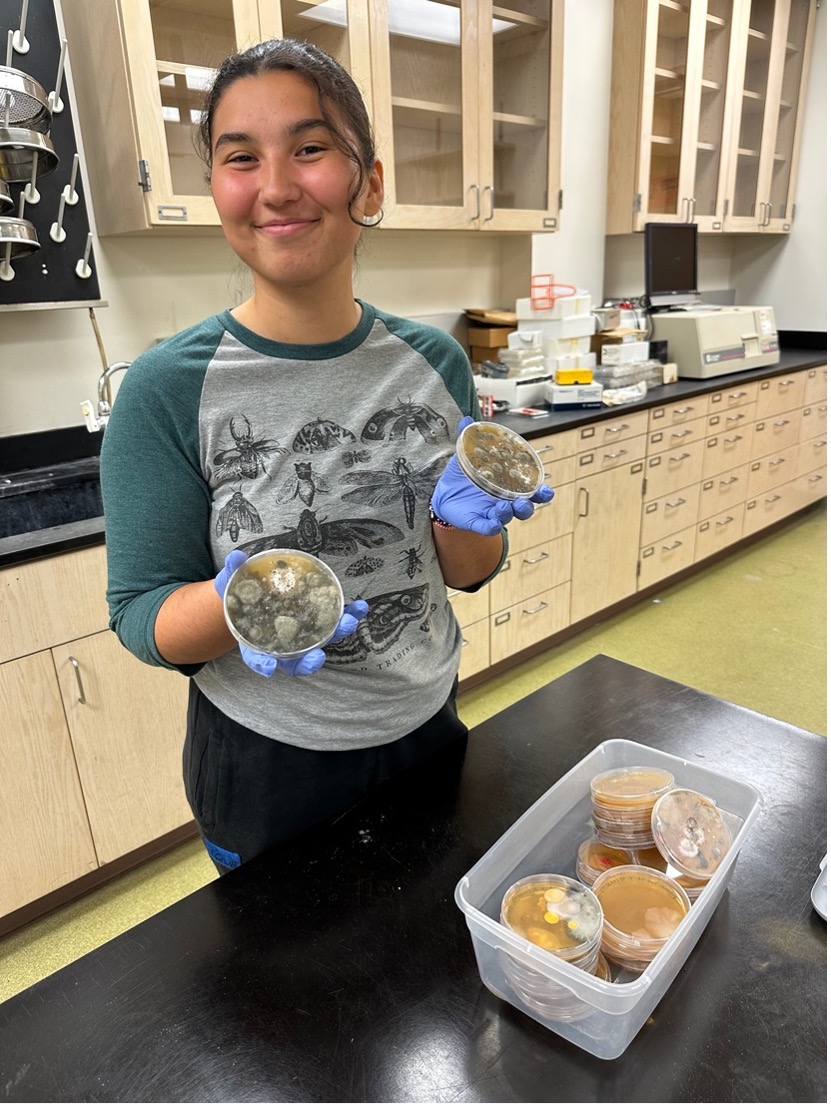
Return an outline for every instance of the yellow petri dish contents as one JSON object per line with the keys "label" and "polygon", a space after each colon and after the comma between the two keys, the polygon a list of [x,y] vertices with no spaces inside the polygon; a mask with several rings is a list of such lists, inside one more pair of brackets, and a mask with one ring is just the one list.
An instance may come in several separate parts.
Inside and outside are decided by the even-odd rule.
{"label": "yellow petri dish contents", "polygon": [[569,877],[554,875],[539,875],[521,880],[508,889],[502,901],[501,918],[504,925],[531,942],[570,960],[598,940],[602,924],[602,912],[595,896],[587,887]]}

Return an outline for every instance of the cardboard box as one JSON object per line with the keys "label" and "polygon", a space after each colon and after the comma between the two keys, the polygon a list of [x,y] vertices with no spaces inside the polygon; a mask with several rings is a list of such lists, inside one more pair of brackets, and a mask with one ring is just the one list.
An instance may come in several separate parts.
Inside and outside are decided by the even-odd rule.
{"label": "cardboard box", "polygon": [[611,345],[646,340],[647,332],[641,329],[620,327],[615,329],[599,332],[592,335],[590,341],[590,350],[600,356],[603,345]]}
{"label": "cardboard box", "polygon": [[506,326],[499,327],[470,326],[467,331],[468,343],[471,347],[508,347],[508,338],[514,328]]}
{"label": "cardboard box", "polygon": [[479,364],[483,361],[487,360],[497,362],[499,358],[500,349],[506,347],[470,346],[470,357],[473,364]]}
{"label": "cardboard box", "polygon": [[635,341],[610,344],[604,344],[601,351],[601,363],[608,365],[619,365],[649,360],[649,341]]}
{"label": "cardboard box", "polygon": [[603,388],[602,384],[575,385],[563,386],[553,383],[549,383],[544,386],[545,399],[552,408],[559,409],[598,407],[602,406],[602,396]]}
{"label": "cardboard box", "polygon": [[585,369],[574,367],[567,368],[559,368],[555,370],[555,383],[558,385],[580,385],[591,384],[593,381],[593,369]]}

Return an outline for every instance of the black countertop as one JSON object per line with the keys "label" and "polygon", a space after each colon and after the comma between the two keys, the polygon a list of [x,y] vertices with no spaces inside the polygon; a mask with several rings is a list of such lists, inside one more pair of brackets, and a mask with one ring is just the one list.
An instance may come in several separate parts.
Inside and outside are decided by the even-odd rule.
{"label": "black countertop", "polygon": [[[822,738],[600,655],[473,729],[463,764],[447,757],[382,788],[336,823],[290,847],[259,858],[193,894],[0,1006],[0,1098],[8,1101],[599,1102],[826,1102],[826,925],[811,907],[810,891],[826,848],[826,743]],[[465,919],[453,901],[455,884],[510,825],[563,774],[605,739],[624,737],[688,758],[754,784],[764,800],[725,893],[693,951],[637,1037],[618,1060],[598,1060],[494,996],[481,984]]]}
{"label": "black countertop", "polygon": [[[672,401],[734,386],[743,382],[764,379],[790,371],[810,368],[826,364],[826,351],[813,349],[784,349],[776,365],[734,373],[707,380],[683,379],[674,384],[651,389],[642,401],[619,407],[605,407],[564,411],[531,420],[520,416],[499,415],[493,420],[518,432],[530,440],[549,433],[585,425],[601,419],[615,419],[623,412],[647,409]],[[103,518],[87,518],[80,521],[0,538],[0,567],[102,543],[105,539]],[[100,449],[100,435],[86,435],[93,440],[95,455]],[[73,457],[78,455],[78,443],[73,439]],[[52,458],[45,458],[43,463],[52,464]]]}

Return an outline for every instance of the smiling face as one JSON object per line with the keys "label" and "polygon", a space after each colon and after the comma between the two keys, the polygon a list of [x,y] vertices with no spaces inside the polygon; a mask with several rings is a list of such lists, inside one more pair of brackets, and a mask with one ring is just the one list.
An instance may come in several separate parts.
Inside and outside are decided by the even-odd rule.
{"label": "smiling face", "polygon": [[380,165],[376,163],[356,199],[350,204],[360,174],[358,166],[345,154],[322,114],[317,91],[311,83],[291,71],[271,71],[238,79],[225,90],[215,110],[211,130],[211,190],[229,245],[254,273],[255,293],[303,290],[330,297],[346,290],[351,298],[353,252],[362,230],[353,220],[376,215],[381,207],[383,189]]}

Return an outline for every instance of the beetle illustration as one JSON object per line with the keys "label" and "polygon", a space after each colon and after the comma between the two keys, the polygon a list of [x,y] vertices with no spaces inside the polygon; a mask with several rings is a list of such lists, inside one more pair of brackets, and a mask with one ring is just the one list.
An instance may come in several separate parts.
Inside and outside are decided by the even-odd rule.
{"label": "beetle illustration", "polygon": [[218,480],[256,477],[259,471],[266,472],[265,459],[272,453],[287,453],[288,450],[280,446],[276,440],[268,438],[254,439],[251,423],[244,414],[230,418],[229,429],[235,443],[233,447],[219,452],[214,456],[213,463],[217,466],[216,475]]}
{"label": "beetle illustration", "polygon": [[423,570],[422,544],[415,547],[411,547],[402,552],[397,563],[405,565],[404,570],[407,576],[411,579],[419,572]]}

